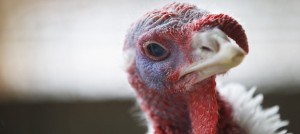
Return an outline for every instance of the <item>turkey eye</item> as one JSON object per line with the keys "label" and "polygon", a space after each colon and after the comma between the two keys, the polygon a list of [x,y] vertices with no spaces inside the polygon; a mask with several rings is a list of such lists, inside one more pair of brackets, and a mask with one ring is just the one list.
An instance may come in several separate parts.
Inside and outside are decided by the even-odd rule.
{"label": "turkey eye", "polygon": [[162,60],[168,56],[169,52],[166,48],[161,45],[157,43],[151,42],[149,42],[145,44],[144,47],[145,54],[149,57],[154,60]]}
{"label": "turkey eye", "polygon": [[155,43],[149,43],[151,44],[147,45],[147,50],[152,56],[159,57],[163,56],[166,52],[166,50],[159,45]]}

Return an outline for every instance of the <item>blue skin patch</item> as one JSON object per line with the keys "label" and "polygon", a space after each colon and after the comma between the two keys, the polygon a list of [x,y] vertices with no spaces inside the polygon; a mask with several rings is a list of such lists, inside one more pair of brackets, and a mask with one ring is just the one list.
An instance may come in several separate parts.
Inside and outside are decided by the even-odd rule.
{"label": "blue skin patch", "polygon": [[[185,24],[192,23],[193,21],[203,17],[205,15],[209,13],[195,7],[192,9],[186,8],[190,10],[181,10],[177,11],[177,6],[181,5],[175,5],[166,9],[171,14],[166,16],[166,11],[160,12],[152,12],[146,15],[139,21],[135,23],[132,26],[129,31],[125,43],[125,49],[130,48],[134,48],[136,52],[135,59],[135,65],[137,72],[139,76],[150,89],[163,90],[171,84],[167,77],[175,71],[179,67],[184,63],[185,57],[178,47],[183,44],[175,44],[174,41],[179,37],[185,39],[189,39],[182,36],[188,36],[187,32],[192,32],[193,29],[184,29]],[[142,54],[137,47],[140,42],[138,42],[141,37],[146,33],[153,34],[153,31],[160,34],[159,38],[164,38],[160,36],[166,36],[165,40],[169,39],[168,45],[172,46],[169,51],[170,51],[170,55],[165,59],[160,61],[156,61],[149,58]],[[161,50],[156,48],[152,48],[157,52],[157,56],[161,54]],[[171,33],[175,32],[174,31],[178,32],[175,37]],[[150,41],[156,41],[154,40],[147,40],[143,42]],[[175,13],[176,15],[172,15]]]}
{"label": "blue skin patch", "polygon": [[154,89],[159,90],[166,89],[166,87],[169,82],[168,80],[167,82],[167,76],[175,70],[176,70],[178,64],[180,64],[182,60],[182,54],[174,44],[170,51],[171,52],[169,56],[165,59],[160,61],[156,61],[149,58],[139,52],[136,53],[136,65],[137,71],[140,77],[150,89]]}

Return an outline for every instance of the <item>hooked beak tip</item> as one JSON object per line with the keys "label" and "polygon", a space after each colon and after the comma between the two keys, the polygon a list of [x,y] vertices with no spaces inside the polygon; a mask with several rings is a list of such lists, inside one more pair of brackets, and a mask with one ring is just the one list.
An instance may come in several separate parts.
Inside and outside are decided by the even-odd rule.
{"label": "hooked beak tip", "polygon": [[[182,77],[188,74],[193,72],[197,72],[199,75],[199,79],[203,80],[204,79],[214,75],[226,72],[230,69],[237,66],[238,65],[242,62],[244,58],[247,53],[241,48],[238,45],[234,44],[228,40],[227,36],[222,35],[225,34],[220,30],[207,31],[212,33],[203,33],[209,35],[211,36],[205,36],[207,35],[202,36],[198,36],[197,40],[201,40],[197,42],[215,45],[217,45],[212,43],[212,42],[216,42],[219,47],[219,50],[215,52],[212,56],[205,59],[200,60],[196,61],[181,70],[179,77]],[[199,56],[203,55],[204,54],[198,53]],[[200,46],[196,44],[192,46]],[[211,41],[209,42],[203,42],[205,41]],[[197,49],[199,48],[194,48]],[[197,52],[196,55],[197,57]]]}

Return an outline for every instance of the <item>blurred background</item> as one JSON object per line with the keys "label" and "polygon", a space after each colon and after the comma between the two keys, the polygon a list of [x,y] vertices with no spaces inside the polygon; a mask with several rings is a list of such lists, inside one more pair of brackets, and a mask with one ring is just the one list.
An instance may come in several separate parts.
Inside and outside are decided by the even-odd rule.
{"label": "blurred background", "polygon": [[[108,1],[100,0],[0,0],[0,134],[81,134],[85,133],[92,134],[143,134],[146,130],[137,116],[138,110],[135,105],[134,94],[127,81],[123,66],[122,47],[126,32],[130,25],[148,11],[162,6],[173,1],[169,0],[112,0]],[[300,45],[300,0],[262,0],[242,1],[236,0],[222,1],[185,0],[179,2],[187,2],[215,13],[224,13],[229,14],[241,22],[245,29],[249,39],[250,53],[243,63],[219,79],[222,83],[239,82],[249,87],[256,86],[259,93],[265,93],[264,106],[280,105],[281,118],[290,120],[289,131],[300,134],[300,128],[296,126],[300,121],[300,61],[299,57]]]}

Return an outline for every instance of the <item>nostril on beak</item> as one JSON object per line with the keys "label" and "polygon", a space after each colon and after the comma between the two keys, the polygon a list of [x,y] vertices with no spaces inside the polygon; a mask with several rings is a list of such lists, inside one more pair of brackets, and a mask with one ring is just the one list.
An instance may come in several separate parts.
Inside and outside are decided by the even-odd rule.
{"label": "nostril on beak", "polygon": [[206,46],[203,46],[201,48],[203,51],[212,52],[214,51],[210,48]]}

